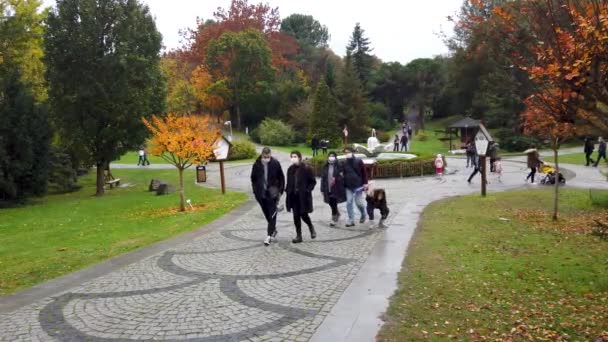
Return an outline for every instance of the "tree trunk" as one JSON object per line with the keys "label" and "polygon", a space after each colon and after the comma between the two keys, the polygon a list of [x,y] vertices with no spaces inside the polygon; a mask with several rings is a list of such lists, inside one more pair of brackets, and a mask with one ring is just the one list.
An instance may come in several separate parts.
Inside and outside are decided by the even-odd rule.
{"label": "tree trunk", "polygon": [[418,117],[418,128],[424,131],[425,127],[424,126],[424,111],[425,107],[424,104],[419,104],[418,107],[419,112]]}
{"label": "tree trunk", "polygon": [[555,170],[555,174],[554,195],[554,203],[553,214],[552,218],[554,222],[558,220],[558,212],[559,206],[558,208],[559,198],[559,188],[560,184],[559,179],[560,170],[558,160],[558,150],[559,149],[555,148],[553,150],[554,154]]}
{"label": "tree trunk", "polygon": [[96,196],[103,196],[104,194],[105,177],[104,174],[106,163],[104,162],[98,162],[96,166],[97,166],[96,190]]}
{"label": "tree trunk", "polygon": [[180,207],[179,211],[183,212],[184,210],[185,212],[185,195],[184,190],[183,175],[183,171],[185,171],[181,168],[178,168],[179,174],[179,183],[180,203]]}

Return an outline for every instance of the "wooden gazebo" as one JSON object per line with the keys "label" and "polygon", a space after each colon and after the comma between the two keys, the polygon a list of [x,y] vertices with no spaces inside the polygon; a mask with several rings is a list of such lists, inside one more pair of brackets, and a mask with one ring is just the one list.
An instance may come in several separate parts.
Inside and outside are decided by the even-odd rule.
{"label": "wooden gazebo", "polygon": [[456,132],[460,131],[460,140],[461,144],[466,144],[469,140],[473,140],[478,131],[480,126],[480,121],[473,119],[469,117],[465,117],[451,125],[448,128],[450,136],[450,150],[452,150],[452,135],[456,130]]}

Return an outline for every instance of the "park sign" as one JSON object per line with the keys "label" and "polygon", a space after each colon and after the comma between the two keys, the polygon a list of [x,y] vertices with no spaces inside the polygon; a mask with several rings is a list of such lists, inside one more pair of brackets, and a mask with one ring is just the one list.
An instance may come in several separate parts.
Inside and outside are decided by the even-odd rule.
{"label": "park sign", "polygon": [[493,141],[493,139],[483,124],[479,124],[479,129],[475,137],[475,144],[478,155],[483,156],[487,154],[489,143]]}
{"label": "park sign", "polygon": [[227,139],[223,135],[218,138],[214,144],[215,148],[213,151],[215,159],[215,160],[220,161],[226,160],[228,157],[229,152],[230,148],[232,145],[228,139]]}

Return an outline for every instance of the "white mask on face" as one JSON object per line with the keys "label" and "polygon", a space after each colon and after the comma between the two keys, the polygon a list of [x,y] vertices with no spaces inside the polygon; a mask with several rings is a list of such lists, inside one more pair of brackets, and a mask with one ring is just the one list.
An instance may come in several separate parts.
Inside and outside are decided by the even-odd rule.
{"label": "white mask on face", "polygon": [[335,163],[336,159],[335,157],[329,157],[328,160],[330,164],[331,162],[331,164]]}
{"label": "white mask on face", "polygon": [[299,158],[297,157],[291,157],[291,160],[292,164],[297,165],[299,164]]}
{"label": "white mask on face", "polygon": [[346,156],[348,159],[352,159],[354,157],[354,153],[347,153]]}
{"label": "white mask on face", "polygon": [[263,157],[262,160],[263,163],[269,163],[271,159],[270,157]]}

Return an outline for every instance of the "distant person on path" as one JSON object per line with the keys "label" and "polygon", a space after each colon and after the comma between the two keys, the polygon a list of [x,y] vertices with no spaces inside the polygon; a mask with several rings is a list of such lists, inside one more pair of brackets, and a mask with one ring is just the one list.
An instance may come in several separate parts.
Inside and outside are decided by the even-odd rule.
{"label": "distant person on path", "polygon": [[475,167],[475,162],[476,148],[474,144],[470,141],[465,145],[467,160],[467,168],[471,167]]}
{"label": "distant person on path", "polygon": [[399,152],[400,139],[398,134],[395,134],[394,143],[393,153],[394,152]]}
{"label": "distant person on path", "polygon": [[441,154],[437,154],[436,158],[434,162],[435,167],[437,176],[441,177],[443,176],[444,168],[444,163],[443,158]]}
{"label": "distant person on path", "polygon": [[311,141],[311,145],[313,153],[313,157],[316,157],[318,154],[318,150],[320,146],[320,143],[318,138],[315,134],[312,139]]}
{"label": "distant person on path", "polygon": [[503,166],[502,165],[501,157],[497,157],[494,163],[494,171],[497,177],[498,182],[502,183]]}
{"label": "distant person on path", "polygon": [[145,153],[143,147],[141,147],[138,151],[138,161],[137,166],[144,165],[144,157]]}
{"label": "distant person on path", "polygon": [[366,171],[362,160],[354,156],[353,149],[349,147],[345,148],[346,158],[344,165],[344,174],[347,203],[347,209],[349,220],[345,227],[351,227],[355,225],[354,220],[355,218],[353,204],[355,202],[361,214],[360,223],[364,223],[366,219],[366,210],[365,205],[363,202],[363,194],[368,182]]}
{"label": "distant person on path", "polygon": [[366,197],[367,207],[367,213],[373,226],[374,216],[374,210],[379,208],[381,216],[378,227],[381,228],[386,228],[384,223],[388,216],[390,211],[387,205],[386,194],[384,189],[376,189],[372,181],[370,181],[368,185],[367,193]]}
{"label": "distant person on path", "polygon": [[329,141],[326,139],[322,139],[321,142],[320,142],[323,155],[327,155],[328,145]]}
{"label": "distant person on path", "polygon": [[407,152],[408,150],[408,138],[407,133],[404,133],[401,137],[401,150],[402,152],[405,151]]}
{"label": "distant person on path", "polygon": [[286,198],[286,205],[287,211],[293,213],[293,218],[296,231],[296,238],[292,239],[292,243],[299,243],[303,242],[301,224],[303,220],[309,228],[311,239],[316,239],[316,232],[309,216],[313,211],[313,203],[312,192],[316,185],[316,180],[312,170],[310,167],[302,163],[302,154],[298,151],[293,151],[290,156],[292,165],[288,168],[287,175]]}
{"label": "distant person on path", "polygon": [[495,171],[495,163],[498,157],[498,144],[494,142],[490,142],[490,146],[488,152],[490,160],[490,172],[494,173]]}
{"label": "distant person on path", "polygon": [[595,148],[593,141],[589,138],[586,138],[585,141],[584,150],[586,161],[586,166],[590,166],[590,164],[594,164],[594,162],[592,158],[591,157]]}
{"label": "distant person on path", "polygon": [[526,182],[531,179],[531,184],[536,184],[535,181],[535,176],[537,172],[538,167],[542,164],[539,153],[534,145],[532,145],[529,149],[524,152],[527,156],[527,165],[529,169],[530,167],[530,172],[526,178]]}
{"label": "distant person on path", "polygon": [[606,143],[602,137],[599,137],[598,140],[599,144],[598,151],[598,156],[594,166],[597,167],[601,159],[604,158],[604,161],[607,162],[608,162],[608,161],[606,158],[606,153],[607,147]]}
{"label": "distant person on path", "polygon": [[327,163],[326,163],[322,170],[321,181],[321,191],[323,194],[324,202],[329,204],[332,213],[330,226],[335,226],[341,215],[338,209],[338,204],[341,203],[346,202],[346,192],[344,184],[344,169],[342,164],[338,161],[336,152],[329,152]]}
{"label": "distant person on path", "polygon": [[251,181],[253,190],[255,197],[261,208],[267,223],[267,236],[263,243],[267,246],[275,239],[277,234],[276,227],[277,205],[281,195],[284,191],[285,185],[285,178],[280,163],[271,156],[271,151],[268,147],[264,147],[261,154],[257,159],[253,165],[251,175]]}
{"label": "distant person on path", "polygon": [[143,163],[144,167],[146,165],[150,165],[150,163],[148,159],[148,156],[147,149],[144,148],[143,151]]}
{"label": "distant person on path", "polygon": [[477,155],[476,151],[473,157],[473,161],[472,165],[474,168],[474,170],[469,177],[467,181],[469,183],[471,183],[472,179],[479,173],[481,172],[481,160],[478,154]]}

